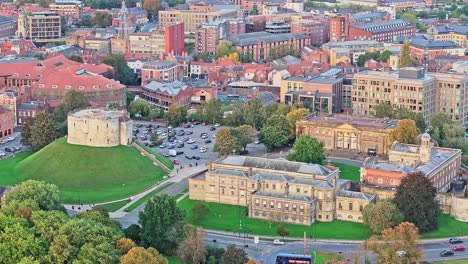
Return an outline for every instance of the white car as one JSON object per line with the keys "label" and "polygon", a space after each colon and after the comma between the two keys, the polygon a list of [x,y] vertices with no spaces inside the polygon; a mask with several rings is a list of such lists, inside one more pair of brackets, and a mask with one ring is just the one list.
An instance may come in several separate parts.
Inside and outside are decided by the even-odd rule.
{"label": "white car", "polygon": [[284,245],[284,241],[277,239],[276,238],[273,242],[274,245]]}
{"label": "white car", "polygon": [[3,144],[8,143],[7,139],[4,139],[0,141],[0,144]]}
{"label": "white car", "polygon": [[400,257],[405,257],[407,253],[405,252],[407,251],[397,251],[396,254]]}
{"label": "white car", "polygon": [[213,125],[216,127],[219,127],[220,125],[221,124],[217,123]]}
{"label": "white car", "polygon": [[199,149],[200,154],[201,153],[203,153],[207,152],[207,148],[202,147],[202,148]]}
{"label": "white car", "polygon": [[196,142],[192,139],[190,139],[186,142],[189,144],[192,144]]}
{"label": "white car", "polygon": [[7,155],[3,152],[0,152],[0,158],[2,158],[6,156]]}
{"label": "white car", "polygon": [[15,139],[15,137],[9,137],[7,138],[8,142],[16,140]]}
{"label": "white car", "polygon": [[256,144],[260,144],[260,142],[257,138],[257,141],[256,139],[254,143]]}

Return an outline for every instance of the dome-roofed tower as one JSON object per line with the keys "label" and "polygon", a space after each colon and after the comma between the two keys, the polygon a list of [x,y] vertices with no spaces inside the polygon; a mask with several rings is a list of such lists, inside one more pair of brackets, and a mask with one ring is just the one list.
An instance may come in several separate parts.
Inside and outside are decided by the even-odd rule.
{"label": "dome-roofed tower", "polygon": [[430,161],[431,155],[431,150],[432,146],[431,137],[429,134],[430,133],[424,132],[420,137],[420,158],[421,162],[426,163]]}

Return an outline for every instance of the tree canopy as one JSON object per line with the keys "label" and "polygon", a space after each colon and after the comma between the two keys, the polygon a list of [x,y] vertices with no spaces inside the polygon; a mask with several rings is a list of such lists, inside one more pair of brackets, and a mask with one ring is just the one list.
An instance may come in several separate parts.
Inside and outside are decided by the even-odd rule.
{"label": "tree canopy", "polygon": [[213,150],[218,153],[218,155],[222,156],[225,155],[233,154],[233,152],[239,154],[242,148],[242,146],[238,139],[235,135],[236,133],[233,129],[229,128],[221,128],[216,135],[216,138]]}
{"label": "tree canopy", "polygon": [[234,246],[229,246],[223,256],[221,260],[221,263],[226,264],[244,264],[249,261],[249,258],[248,258],[246,253],[243,248],[237,248]]}
{"label": "tree canopy", "polygon": [[221,40],[217,46],[216,45],[215,55],[216,53],[216,58],[221,58],[237,52],[235,48],[232,46],[232,42],[228,40]]}
{"label": "tree canopy", "polygon": [[139,213],[139,222],[142,228],[141,231],[141,241],[143,245],[153,247],[163,254],[168,255],[172,255],[184,237],[183,223],[184,217],[184,211],[176,206],[176,202],[174,198],[165,194],[159,196],[155,196],[146,203],[144,210]]}
{"label": "tree canopy", "polygon": [[175,126],[177,126],[187,121],[187,110],[184,106],[173,104],[169,107],[169,108],[166,114],[166,119],[170,125]]}
{"label": "tree canopy", "polygon": [[432,182],[421,172],[415,172],[409,174],[401,180],[400,184],[398,187],[393,201],[404,216],[404,220],[415,224],[421,232],[428,232],[437,229],[438,225],[438,217],[440,213],[439,203],[436,200],[436,190],[433,186]]}
{"label": "tree canopy", "polygon": [[160,4],[160,0],[144,0],[143,5],[143,7],[149,14],[157,16],[158,14],[158,12],[161,6]]}
{"label": "tree canopy", "polygon": [[22,140],[21,141],[23,144],[30,147],[34,150],[38,150],[46,146],[58,138],[59,134],[59,128],[52,115],[48,113],[39,113],[33,118],[27,118],[23,125],[23,129],[21,133]]}
{"label": "tree canopy", "polygon": [[103,74],[106,77],[114,79],[120,81],[122,84],[129,85],[135,84],[135,75],[132,69],[128,66],[126,61],[123,55],[117,55],[113,54],[103,59],[102,63],[112,66],[114,70]]}
{"label": "tree canopy", "polygon": [[324,146],[323,142],[320,141],[315,138],[308,135],[302,135],[298,138],[297,138],[293,146],[293,148],[289,153],[287,157],[288,160],[293,161],[303,162],[317,164],[322,164],[323,160],[325,159]]}
{"label": "tree canopy", "polygon": [[208,252],[207,251],[204,240],[204,231],[201,229],[189,228],[186,232],[185,239],[179,246],[177,250],[177,255],[181,261],[185,264],[196,264],[205,263]]}
{"label": "tree canopy", "polygon": [[363,217],[364,223],[368,225],[371,230],[374,234],[380,234],[383,230],[399,225],[403,220],[403,216],[395,204],[388,200],[380,200],[375,204],[371,203],[366,206],[363,211]]}
{"label": "tree canopy", "polygon": [[33,202],[38,205],[38,208],[42,210],[56,210],[61,208],[60,202],[59,191],[57,186],[43,182],[39,181],[31,180],[27,180],[27,181],[20,183],[13,188],[14,189],[5,196],[6,204],[9,204],[15,201],[22,203],[22,202],[29,201]]}
{"label": "tree canopy", "polygon": [[397,127],[394,129],[389,133],[390,141],[392,142],[397,141],[401,143],[410,144],[417,144],[418,142],[418,137],[421,133],[421,132],[417,127],[415,121],[411,119],[405,119],[399,121]]}

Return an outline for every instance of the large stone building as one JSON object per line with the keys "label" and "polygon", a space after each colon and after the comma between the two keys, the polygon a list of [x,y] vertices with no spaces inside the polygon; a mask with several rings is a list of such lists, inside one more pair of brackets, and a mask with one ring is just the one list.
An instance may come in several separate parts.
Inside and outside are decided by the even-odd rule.
{"label": "large stone building", "polygon": [[296,123],[296,130],[297,136],[306,134],[314,137],[323,142],[325,149],[334,150],[345,150],[382,155],[387,155],[391,143],[389,139],[389,132],[396,127],[397,121],[388,119],[359,116],[351,116],[340,114],[327,116],[311,115]]}
{"label": "large stone building", "polygon": [[248,217],[264,219],[274,221],[305,225],[311,225],[315,220],[329,222],[337,219],[349,221],[362,222],[362,211],[365,206],[375,200],[377,196],[348,190],[351,182],[339,179],[339,170],[332,166],[326,166],[255,157],[239,156],[230,156],[208,164],[208,171],[204,174],[195,176],[189,179],[189,199],[243,206],[248,207]]}
{"label": "large stone building", "polygon": [[468,26],[464,26],[456,25],[452,26],[444,25],[433,25],[427,29],[427,33],[435,40],[440,41],[453,41],[458,45],[467,49],[468,47]]}
{"label": "large stone building", "polygon": [[130,145],[132,141],[133,120],[129,119],[126,111],[120,111],[97,109],[86,109],[68,114],[68,131],[67,142],[70,144],[91,146],[98,147],[110,147],[120,145]]}
{"label": "large stone building", "polygon": [[233,18],[237,17],[238,9],[222,9],[218,11],[209,11],[187,10],[163,10],[159,11],[159,25],[164,26],[178,22],[184,23],[184,28],[185,32],[189,32],[193,33],[200,26],[208,21],[223,18]]}
{"label": "large stone building", "polygon": [[457,149],[444,148],[435,146],[428,133],[424,133],[419,138],[419,145],[405,144],[394,142],[389,150],[388,161],[379,161],[374,157],[367,157],[361,168],[360,174],[362,187],[361,188],[367,192],[376,194],[381,198],[393,198],[394,190],[400,185],[401,179],[410,173],[417,172],[423,172],[431,182],[438,192],[447,192],[450,188],[450,183],[459,178],[459,172],[461,164],[461,150]]}
{"label": "large stone building", "polygon": [[464,74],[446,73],[425,73],[424,68],[417,68],[407,67],[394,72],[386,72],[368,71],[357,73],[354,76],[352,95],[352,103],[353,113],[360,115],[372,115],[376,106],[383,103],[390,103],[394,108],[403,107],[422,114],[427,122],[432,115],[439,112],[443,112],[450,116],[452,120],[462,125],[468,124],[468,76]]}

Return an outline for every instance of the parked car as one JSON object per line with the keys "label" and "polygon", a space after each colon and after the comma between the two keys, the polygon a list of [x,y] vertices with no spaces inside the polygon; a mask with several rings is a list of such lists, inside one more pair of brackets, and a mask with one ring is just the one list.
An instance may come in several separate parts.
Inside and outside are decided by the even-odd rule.
{"label": "parked car", "polygon": [[151,124],[147,124],[146,127],[147,128],[151,128],[153,126]]}
{"label": "parked car", "polygon": [[216,127],[212,127],[211,126],[210,131],[212,131],[216,130]]}
{"label": "parked car", "polygon": [[276,238],[273,242],[274,245],[284,245],[284,241],[277,239]]}
{"label": "parked car", "polygon": [[165,157],[169,157],[170,156],[168,152],[165,152],[161,154]]}
{"label": "parked car", "polygon": [[407,252],[406,254],[406,251],[397,251],[396,253],[399,257],[403,257],[406,256]]}
{"label": "parked car", "polygon": [[174,127],[170,125],[166,128],[171,129]]}
{"label": "parked car", "polygon": [[256,144],[260,144],[260,142],[257,138],[257,141],[256,139],[254,143]]}
{"label": "parked car", "polygon": [[218,127],[221,125],[219,123],[214,123],[216,124],[213,126]]}
{"label": "parked car", "polygon": [[442,250],[444,251],[440,252],[440,256],[443,257],[453,256],[455,254],[453,250],[452,250],[446,249],[448,250]]}
{"label": "parked car", "polygon": [[168,149],[174,149],[175,147],[175,145],[168,145]]}
{"label": "parked car", "polygon": [[203,122],[202,124],[203,126],[207,126],[209,124],[207,122]]}
{"label": "parked car", "polygon": [[187,130],[186,135],[192,135],[194,133],[192,131],[188,131]]}
{"label": "parked car", "polygon": [[189,137],[185,137],[184,136],[183,141],[187,142],[189,139]]}
{"label": "parked car", "polygon": [[6,156],[7,155],[3,152],[0,152],[0,158],[2,158]]}
{"label": "parked car", "polygon": [[170,142],[173,142],[177,139],[175,137],[171,137],[167,140]]}
{"label": "parked car", "polygon": [[193,145],[192,144],[191,149],[197,149],[198,147],[198,145]]}
{"label": "parked car", "polygon": [[13,152],[14,151],[13,148],[7,147],[5,149],[6,152]]}
{"label": "parked car", "polygon": [[185,155],[185,158],[189,160],[191,160],[193,157],[189,155]]}
{"label": "parked car", "polygon": [[14,151],[18,151],[22,149],[22,147],[20,146],[14,146],[13,149]]}
{"label": "parked car", "polygon": [[192,144],[196,142],[192,139],[190,139],[186,142],[189,144]]}
{"label": "parked car", "polygon": [[195,125],[199,125],[201,123],[199,121],[195,121],[194,124]]}
{"label": "parked car", "polygon": [[167,146],[167,144],[163,143],[159,145],[159,148],[166,148]]}
{"label": "parked car", "polygon": [[465,251],[465,248],[463,244],[459,245],[457,245],[452,247],[452,250],[455,251]]}
{"label": "parked car", "polygon": [[173,162],[175,165],[180,165],[179,161],[176,159],[174,159]]}
{"label": "parked car", "polygon": [[209,139],[208,139],[204,141],[206,142],[204,143],[211,143],[213,141]]}
{"label": "parked car", "polygon": [[200,156],[196,155],[192,157],[192,158],[196,160],[200,160],[202,158]]}
{"label": "parked car", "polygon": [[140,138],[140,140],[144,141],[148,139],[149,138],[145,135],[141,135]]}
{"label": "parked car", "polygon": [[0,141],[0,144],[4,144],[9,142],[5,139],[4,139]]}
{"label": "parked car", "polygon": [[177,155],[181,155],[184,154],[184,151],[179,151],[178,149],[177,154]]}
{"label": "parked car", "polygon": [[183,127],[185,128],[189,128],[192,126],[190,124],[186,123],[186,125],[185,123]]}
{"label": "parked car", "polygon": [[199,152],[202,153],[203,153],[207,152],[207,148],[203,147],[201,148],[200,148]]}
{"label": "parked car", "polygon": [[200,138],[204,139],[208,138],[208,135],[206,134],[204,134],[200,136],[202,137]]}
{"label": "parked car", "polygon": [[184,147],[184,143],[178,143],[177,146],[177,148],[183,148]]}
{"label": "parked car", "polygon": [[462,244],[463,242],[464,241],[459,238],[450,238],[449,241],[450,244]]}

